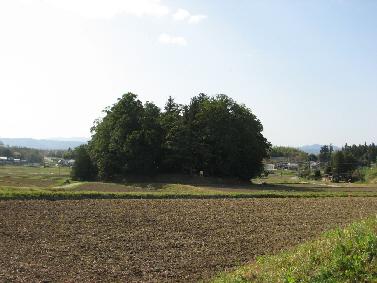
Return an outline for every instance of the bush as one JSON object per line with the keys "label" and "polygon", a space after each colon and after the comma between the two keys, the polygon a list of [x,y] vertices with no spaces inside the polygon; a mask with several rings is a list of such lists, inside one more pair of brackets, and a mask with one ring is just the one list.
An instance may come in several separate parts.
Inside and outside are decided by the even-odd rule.
{"label": "bush", "polygon": [[315,170],[313,176],[314,179],[316,180],[320,180],[322,177],[321,171],[319,170]]}
{"label": "bush", "polygon": [[300,171],[298,175],[300,176],[298,177],[305,178],[309,178],[310,176],[310,170],[306,169],[301,171]]}
{"label": "bush", "polygon": [[354,182],[361,181],[365,181],[365,172],[361,170],[357,169],[358,170],[353,171],[352,176],[352,181]]}
{"label": "bush", "polygon": [[328,175],[332,174],[332,167],[330,166],[326,166],[324,173]]}

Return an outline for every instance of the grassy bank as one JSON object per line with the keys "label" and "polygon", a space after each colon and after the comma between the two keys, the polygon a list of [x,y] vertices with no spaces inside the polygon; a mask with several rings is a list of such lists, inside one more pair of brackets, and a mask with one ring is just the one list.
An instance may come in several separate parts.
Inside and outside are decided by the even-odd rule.
{"label": "grassy bank", "polygon": [[365,168],[361,169],[361,175],[363,176],[364,182],[371,184],[377,184],[377,167],[372,167],[370,168]]}
{"label": "grassy bank", "polygon": [[328,232],[324,234],[318,239],[301,245],[286,252],[273,256],[265,256],[258,258],[256,262],[247,266],[242,267],[231,273],[225,273],[214,279],[212,283],[238,282],[236,283],[249,282],[285,282],[289,283],[304,282],[377,282],[377,218],[371,219],[352,224],[344,229],[339,229]]}
{"label": "grassy bank", "polygon": [[278,174],[272,175],[267,179],[255,179],[253,184],[228,180],[221,181],[216,179],[185,176],[160,176],[154,179],[147,178],[131,182],[115,183],[93,182],[74,182],[69,178],[70,168],[48,168],[13,166],[0,166],[0,199],[72,199],[99,198],[146,199],[203,198],[262,198],[337,197],[377,197],[377,186],[372,184],[331,184],[322,182],[305,182],[299,179],[291,172],[282,172],[282,175]]}
{"label": "grassy bank", "polygon": [[90,198],[97,199],[189,199],[208,199],[231,198],[307,198],[330,197],[377,197],[377,192],[364,192],[360,191],[346,192],[310,191],[265,190],[257,189],[234,191],[230,189],[225,191],[210,188],[206,188],[177,184],[168,184],[159,186],[156,188],[152,186],[148,189],[142,190],[136,186],[125,186],[126,189],[121,191],[81,190],[79,184],[73,186],[50,188],[24,187],[0,187],[0,200],[19,199],[49,199],[53,200],[66,199],[86,199]]}

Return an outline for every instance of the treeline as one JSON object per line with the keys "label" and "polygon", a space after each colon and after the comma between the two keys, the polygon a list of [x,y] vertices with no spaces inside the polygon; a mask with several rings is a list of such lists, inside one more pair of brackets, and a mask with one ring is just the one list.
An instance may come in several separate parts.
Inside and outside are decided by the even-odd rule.
{"label": "treeline", "polygon": [[320,162],[327,162],[334,161],[333,158],[342,159],[344,163],[351,163],[357,167],[363,167],[361,166],[369,167],[372,163],[376,163],[377,155],[377,146],[373,143],[369,145],[366,144],[362,145],[355,145],[350,146],[346,144],[339,150],[335,151],[331,145],[329,146],[326,145],[322,147],[319,156]]}
{"label": "treeline", "polygon": [[224,177],[237,177],[243,179],[248,179],[261,173],[263,169],[262,160],[267,156],[270,144],[262,134],[263,127],[261,123],[251,111],[244,105],[238,104],[226,95],[219,95],[212,97],[203,94],[193,97],[188,105],[181,105],[176,103],[170,96],[163,111],[151,102],[142,103],[135,94],[127,93],[112,106],[104,110],[105,117],[96,121],[92,129],[92,138],[87,145],[81,146],[75,150],[75,165],[72,172],[74,179],[85,180],[93,179],[106,180],[123,179],[130,175],[150,175],[162,173],[179,173],[192,174],[201,171],[206,175]]}
{"label": "treeline", "polygon": [[8,147],[1,145],[0,146],[0,156],[10,158],[25,160],[28,162],[33,163],[39,163],[43,161],[43,155],[40,150],[27,148],[19,147]]}
{"label": "treeline", "polygon": [[377,155],[377,148],[375,144],[373,143],[369,145],[366,144],[362,145],[354,145],[350,146],[346,144],[345,145],[342,149],[343,152],[352,156],[353,156],[360,166],[369,166],[373,163],[376,163]]}
{"label": "treeline", "polygon": [[319,156],[320,161],[326,165],[325,173],[341,176],[342,175],[354,180],[363,180],[362,172],[359,168],[365,167],[369,167],[377,161],[377,146],[373,143],[369,145],[365,144],[363,145],[354,145],[350,146],[346,143],[340,150],[334,151],[331,145],[322,147]]}
{"label": "treeline", "polygon": [[306,161],[308,158],[309,154],[303,151],[296,148],[284,146],[273,146],[270,151],[269,154],[270,157],[284,157],[290,160],[295,161]]}

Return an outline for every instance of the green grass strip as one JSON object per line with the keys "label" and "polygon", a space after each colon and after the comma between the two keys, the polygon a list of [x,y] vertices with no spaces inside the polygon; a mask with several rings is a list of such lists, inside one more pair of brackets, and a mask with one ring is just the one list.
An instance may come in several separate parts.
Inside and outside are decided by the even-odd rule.
{"label": "green grass strip", "polygon": [[355,223],[343,229],[337,229],[325,233],[318,239],[298,246],[286,252],[273,256],[263,256],[257,259],[256,263],[242,267],[231,273],[223,273],[213,280],[212,283],[226,283],[261,282],[291,283],[304,282],[312,283],[329,282],[377,282],[377,218],[373,218]]}

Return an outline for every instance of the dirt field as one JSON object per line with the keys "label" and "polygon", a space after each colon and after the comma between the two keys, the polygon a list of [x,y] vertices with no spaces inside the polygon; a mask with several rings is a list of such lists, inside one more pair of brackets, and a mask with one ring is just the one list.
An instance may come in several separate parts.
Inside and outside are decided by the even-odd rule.
{"label": "dirt field", "polygon": [[[195,185],[196,184],[187,185],[193,188],[200,189],[205,191],[208,190],[228,193],[229,192],[246,193],[262,191],[295,192],[330,192],[328,193],[337,192],[342,192],[349,193],[358,192],[371,193],[369,192],[377,193],[377,185],[355,184],[336,184],[332,183],[327,185],[323,184],[322,185],[308,184],[278,184],[256,185],[220,185],[216,184],[212,185],[205,184]],[[115,192],[152,192],[161,190],[166,184],[164,183],[141,183],[129,185],[112,183],[89,182],[80,185],[74,190],[79,191]]]}
{"label": "dirt field", "polygon": [[91,200],[69,201],[0,201],[0,282],[57,282],[92,282],[96,281],[117,282],[185,282],[208,278],[217,273],[254,259],[258,255],[271,253],[309,239],[328,229],[377,213],[377,198],[305,198],[301,199],[255,199],[233,200]]}

